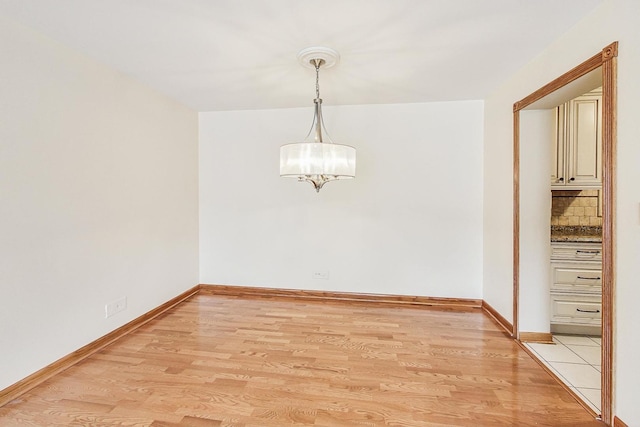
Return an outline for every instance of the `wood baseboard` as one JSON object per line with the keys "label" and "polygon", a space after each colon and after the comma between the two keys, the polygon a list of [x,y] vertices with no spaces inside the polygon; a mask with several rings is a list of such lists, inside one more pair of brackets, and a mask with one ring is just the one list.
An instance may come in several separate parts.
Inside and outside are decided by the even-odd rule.
{"label": "wood baseboard", "polygon": [[305,290],[273,288],[252,287],[206,284],[200,284],[200,292],[216,295],[224,295],[240,297],[269,298],[291,298],[311,300],[340,301],[355,303],[368,303],[402,305],[447,307],[458,309],[479,309],[482,305],[482,299],[449,298],[414,296],[356,293],[329,291]]}
{"label": "wood baseboard", "polygon": [[527,347],[519,340],[515,340],[516,343],[536,362],[564,389],[590,414],[595,418],[599,415],[586,403],[566,384],[552,371]]}
{"label": "wood baseboard", "polygon": [[629,427],[628,425],[621,420],[616,416],[614,416],[613,423],[613,427]]}
{"label": "wood baseboard", "polygon": [[486,301],[482,300],[482,304],[481,306],[483,311],[487,314],[500,326],[507,332],[509,336],[513,336],[513,327],[512,323],[508,321],[494,308],[489,304]]}
{"label": "wood baseboard", "polygon": [[531,332],[519,332],[519,340],[523,342],[538,343],[553,344],[553,337],[551,333]]}
{"label": "wood baseboard", "polygon": [[201,287],[195,286],[172,299],[105,335],[56,361],[23,379],[12,385],[0,391],[0,407],[13,400],[38,385],[57,374],[79,362],[148,322],[181,302],[197,293]]}

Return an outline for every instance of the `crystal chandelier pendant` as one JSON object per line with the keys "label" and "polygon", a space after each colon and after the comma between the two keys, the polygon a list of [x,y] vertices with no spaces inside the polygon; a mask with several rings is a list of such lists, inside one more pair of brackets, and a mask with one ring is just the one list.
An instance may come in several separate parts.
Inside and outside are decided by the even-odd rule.
{"label": "crystal chandelier pendant", "polygon": [[303,142],[287,144],[280,147],[280,176],[292,178],[311,183],[318,193],[326,182],[342,179],[350,179],[355,177],[356,157],[356,151],[354,147],[333,143],[324,125],[322,114],[322,100],[319,94],[319,73],[320,67],[329,67],[335,65],[339,58],[338,53],[332,49],[320,47],[315,47],[302,50],[297,56],[302,65],[314,67],[316,71],[316,97],[314,101],[314,116],[311,128],[307,136]]}

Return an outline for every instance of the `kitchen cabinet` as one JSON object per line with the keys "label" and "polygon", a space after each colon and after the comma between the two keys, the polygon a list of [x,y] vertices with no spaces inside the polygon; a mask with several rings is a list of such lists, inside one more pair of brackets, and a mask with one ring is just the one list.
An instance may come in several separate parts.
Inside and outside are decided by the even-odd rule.
{"label": "kitchen cabinet", "polygon": [[600,334],[601,330],[602,306],[602,270],[601,243],[563,242],[551,242],[551,290],[550,294],[551,314],[551,332]]}
{"label": "kitchen cabinet", "polygon": [[556,127],[552,159],[552,166],[551,185],[552,189],[563,189],[567,190],[589,188],[597,188],[601,187],[602,175],[601,157],[602,149],[602,92],[600,88],[556,107]]}

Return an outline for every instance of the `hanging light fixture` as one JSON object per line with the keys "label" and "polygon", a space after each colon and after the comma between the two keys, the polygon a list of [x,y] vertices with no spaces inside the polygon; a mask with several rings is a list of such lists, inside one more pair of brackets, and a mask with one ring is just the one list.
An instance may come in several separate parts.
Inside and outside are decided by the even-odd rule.
{"label": "hanging light fixture", "polygon": [[328,68],[336,64],[339,59],[339,55],[335,50],[324,47],[311,47],[298,52],[298,60],[303,66],[315,68],[316,74],[316,97],[314,101],[314,116],[311,128],[303,142],[293,143],[280,146],[280,177],[296,178],[300,181],[310,182],[318,192],[328,181],[355,178],[356,156],[356,151],[354,147],[333,143],[324,125],[322,113],[322,100],[319,93],[319,73],[320,67]]}

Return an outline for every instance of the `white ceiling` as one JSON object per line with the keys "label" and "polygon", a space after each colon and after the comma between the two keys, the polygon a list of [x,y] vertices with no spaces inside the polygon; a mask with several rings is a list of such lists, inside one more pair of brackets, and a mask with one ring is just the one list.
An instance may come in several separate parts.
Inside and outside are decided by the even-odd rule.
{"label": "white ceiling", "polygon": [[381,103],[402,103],[483,99],[512,73],[524,65],[603,0],[317,0],[157,0],[0,0],[0,15],[33,28],[118,70],[199,111],[278,108],[310,106],[315,93],[314,70],[299,66],[296,59],[297,51],[310,46],[327,46],[340,51],[341,61],[337,66],[320,72],[321,93],[326,105]]}

